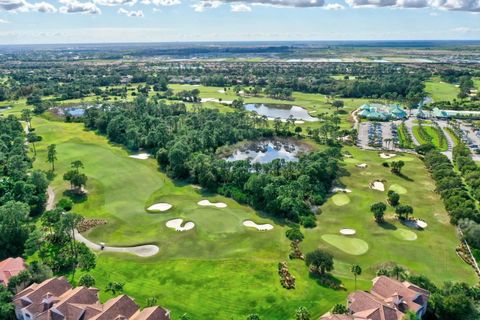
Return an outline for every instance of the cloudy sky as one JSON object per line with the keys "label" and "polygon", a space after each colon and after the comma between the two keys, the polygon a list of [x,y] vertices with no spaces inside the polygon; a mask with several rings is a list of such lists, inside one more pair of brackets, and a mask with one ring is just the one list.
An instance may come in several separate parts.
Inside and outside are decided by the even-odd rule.
{"label": "cloudy sky", "polygon": [[361,40],[480,39],[480,0],[17,0],[16,0],[0,0],[0,44],[129,42],[190,41],[295,40]]}

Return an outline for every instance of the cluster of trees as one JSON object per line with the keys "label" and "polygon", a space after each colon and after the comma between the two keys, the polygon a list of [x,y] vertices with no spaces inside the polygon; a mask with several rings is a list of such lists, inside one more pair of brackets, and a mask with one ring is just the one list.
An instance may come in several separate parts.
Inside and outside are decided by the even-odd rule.
{"label": "cluster of trees", "polygon": [[422,152],[425,152],[424,161],[433,178],[436,182],[436,190],[440,195],[450,216],[451,223],[456,224],[458,223],[460,219],[468,219],[476,222],[480,222],[480,214],[474,199],[473,200],[462,179],[455,171],[453,166],[447,157],[431,147],[426,146]]}
{"label": "cluster of trees", "polygon": [[310,206],[322,204],[325,199],[338,170],[337,161],[342,157],[338,148],[331,148],[324,151],[307,154],[301,157],[298,162],[287,162],[278,160],[265,164],[251,164],[247,161],[228,162],[216,156],[215,152],[219,147],[233,144],[241,140],[271,137],[275,134],[289,134],[288,131],[272,129],[265,123],[256,121],[257,117],[241,111],[223,114],[215,110],[206,110],[202,109],[197,112],[187,112],[183,104],[174,105],[156,104],[139,98],[134,105],[106,106],[100,109],[91,108],[87,110],[84,119],[86,127],[107,135],[111,141],[123,144],[131,149],[145,148],[155,154],[159,164],[171,177],[179,179],[188,179],[204,187],[248,204],[258,209],[265,210],[306,226],[314,226],[316,222]]}
{"label": "cluster of trees", "polygon": [[19,256],[23,254],[25,247],[25,243],[34,229],[32,217],[37,215],[43,212],[46,199],[46,190],[48,186],[48,181],[44,173],[36,170],[31,170],[31,159],[28,158],[25,142],[25,135],[22,126],[18,120],[13,116],[9,116],[5,118],[0,118],[0,190],[0,260],[12,256]]}
{"label": "cluster of trees", "polygon": [[471,194],[476,200],[480,201],[480,169],[473,159],[472,159],[470,151],[468,147],[462,143],[459,143],[453,150],[453,159],[456,166],[459,170],[466,184],[470,189]]}

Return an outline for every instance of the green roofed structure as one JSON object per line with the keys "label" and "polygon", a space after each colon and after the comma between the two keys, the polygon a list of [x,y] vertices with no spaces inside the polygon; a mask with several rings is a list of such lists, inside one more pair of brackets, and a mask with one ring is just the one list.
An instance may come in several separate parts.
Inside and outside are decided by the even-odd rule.
{"label": "green roofed structure", "polygon": [[381,104],[365,104],[360,107],[359,116],[366,119],[371,120],[385,121],[392,120],[406,119],[408,116],[407,112],[403,109],[400,105],[396,104],[385,105]]}

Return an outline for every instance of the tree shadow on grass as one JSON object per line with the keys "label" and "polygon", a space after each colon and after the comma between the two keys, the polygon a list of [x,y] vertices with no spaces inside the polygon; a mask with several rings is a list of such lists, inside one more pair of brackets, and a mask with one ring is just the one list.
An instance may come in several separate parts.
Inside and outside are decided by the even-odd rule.
{"label": "tree shadow on grass", "polygon": [[415,180],[407,176],[402,173],[395,173],[395,175],[405,180],[410,182],[414,182]]}
{"label": "tree shadow on grass", "polygon": [[69,198],[75,203],[82,203],[86,201],[88,197],[86,192],[85,194],[84,192],[80,193],[70,190],[65,190],[63,193],[63,195]]}
{"label": "tree shadow on grass", "polygon": [[345,288],[340,280],[329,273],[321,274],[310,272],[309,274],[309,278],[314,279],[320,286],[328,288],[335,290],[339,290],[346,291],[346,288]]}
{"label": "tree shadow on grass", "polygon": [[384,229],[389,230],[397,230],[397,227],[391,223],[389,222],[383,221],[385,222],[378,223],[378,225]]}

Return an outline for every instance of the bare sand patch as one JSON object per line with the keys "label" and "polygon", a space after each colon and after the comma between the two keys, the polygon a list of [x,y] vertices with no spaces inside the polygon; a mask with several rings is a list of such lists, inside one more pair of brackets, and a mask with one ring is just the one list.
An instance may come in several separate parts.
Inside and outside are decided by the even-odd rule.
{"label": "bare sand patch", "polygon": [[357,164],[356,167],[361,168],[363,169],[368,167],[369,166],[365,163],[360,163],[362,164]]}
{"label": "bare sand patch", "polygon": [[243,223],[244,226],[251,228],[255,228],[260,231],[268,231],[273,229],[273,225],[269,224],[258,224],[250,220],[245,220]]}
{"label": "bare sand patch", "polygon": [[347,228],[343,229],[341,229],[340,232],[340,234],[345,235],[354,235],[356,234],[356,230]]}
{"label": "bare sand patch", "polygon": [[166,226],[169,228],[174,229],[181,232],[183,231],[187,231],[193,229],[195,226],[196,225],[192,222],[186,222],[182,227],[183,221],[183,219],[179,218],[175,219],[173,219],[166,222]]}
{"label": "bare sand patch", "polygon": [[412,228],[419,229],[424,229],[428,227],[428,225],[424,220],[416,219],[410,219],[408,220],[404,220],[403,223],[405,225]]}
{"label": "bare sand patch", "polygon": [[383,159],[388,159],[392,158],[396,156],[396,154],[390,153],[380,153],[379,156]]}
{"label": "bare sand patch", "polygon": [[173,207],[172,206],[172,205],[168,203],[156,203],[147,208],[147,211],[158,211],[163,212],[168,210]]}
{"label": "bare sand patch", "polygon": [[201,206],[214,206],[218,208],[226,208],[227,206],[227,204],[222,202],[213,203],[208,200],[202,200],[197,203],[197,204]]}
{"label": "bare sand patch", "polygon": [[333,193],[340,192],[347,193],[351,193],[352,191],[350,189],[346,188],[334,187],[332,190]]}
{"label": "bare sand patch", "polygon": [[383,182],[376,180],[378,181],[375,181],[370,184],[370,188],[374,190],[381,191],[385,191],[385,186]]}
{"label": "bare sand patch", "polygon": [[131,155],[128,157],[141,160],[145,160],[148,159],[150,155],[147,153],[139,153],[141,154]]}

